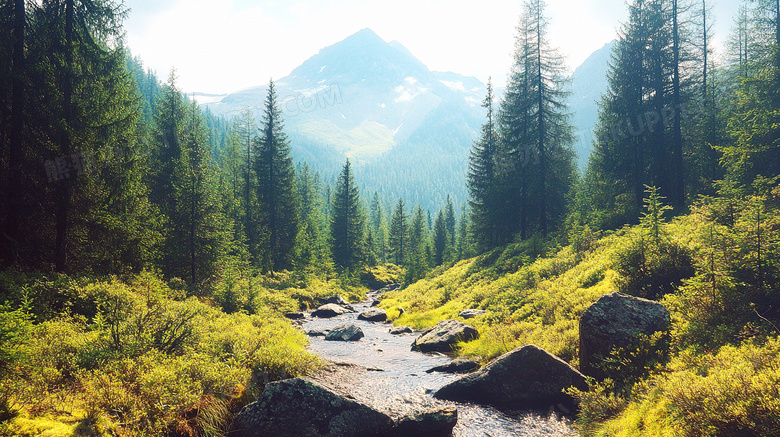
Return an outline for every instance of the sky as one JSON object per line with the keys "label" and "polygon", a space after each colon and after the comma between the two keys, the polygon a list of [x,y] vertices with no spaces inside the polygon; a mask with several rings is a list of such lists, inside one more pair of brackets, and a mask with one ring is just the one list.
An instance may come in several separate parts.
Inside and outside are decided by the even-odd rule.
{"label": "sky", "polygon": [[[157,72],[158,77],[165,81],[171,68],[176,67],[180,87],[183,91],[222,94],[264,84],[271,78],[279,80],[321,49],[338,42],[364,28],[370,28],[387,42],[397,40],[432,70],[453,72],[478,78],[485,83],[490,76],[496,86],[503,86],[510,67],[516,25],[521,11],[522,0],[158,0],[124,0],[130,12],[125,22],[127,44],[135,56],[140,56],[145,66]],[[616,37],[618,28],[627,18],[627,8],[623,0],[547,0],[547,15],[550,19],[549,36],[551,42],[566,58],[567,67],[571,70],[580,64],[593,52]],[[714,5],[716,43],[719,47],[727,36],[739,0],[719,0]]]}

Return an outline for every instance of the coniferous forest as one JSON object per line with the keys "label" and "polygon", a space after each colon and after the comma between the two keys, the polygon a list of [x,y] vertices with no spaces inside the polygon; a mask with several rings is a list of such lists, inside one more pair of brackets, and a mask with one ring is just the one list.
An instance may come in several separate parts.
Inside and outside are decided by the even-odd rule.
{"label": "coniferous forest", "polygon": [[566,60],[552,43],[544,0],[523,0],[505,89],[499,92],[489,80],[483,102],[484,123],[472,143],[466,166],[468,202],[458,202],[454,193],[434,193],[443,202],[434,209],[362,190],[349,158],[336,176],[320,172],[318,160],[294,161],[295,140],[286,129],[282,103],[272,79],[258,117],[249,109],[231,118],[216,115],[182,92],[176,70],[160,78],[125,46],[123,21],[132,12],[116,0],[0,0],[0,414],[1,435],[229,435],[234,416],[274,381],[313,374],[326,364],[307,348],[308,336],[284,315],[315,309],[334,294],[359,303],[372,291],[397,283],[377,304],[395,324],[425,330],[470,308],[485,312],[466,321],[480,331],[479,339],[458,343],[453,352],[484,364],[520,346],[533,343],[581,370],[580,321],[587,308],[613,291],[658,302],[670,312],[669,331],[635,338],[633,343],[600,357],[599,377],[587,379],[587,389],[566,389],[578,407],[569,417],[571,429],[583,435],[780,436],[780,71],[780,4],[774,0],[743,1],[732,26],[725,47],[714,47],[710,0],[630,0],[613,49],[586,170],[577,172]]}

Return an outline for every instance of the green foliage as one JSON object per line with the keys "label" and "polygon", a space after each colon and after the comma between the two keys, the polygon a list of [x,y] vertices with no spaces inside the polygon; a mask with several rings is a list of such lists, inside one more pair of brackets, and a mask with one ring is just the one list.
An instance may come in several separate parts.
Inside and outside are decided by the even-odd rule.
{"label": "green foliage", "polygon": [[[651,377],[643,389],[635,392],[633,401],[625,407],[620,414],[601,425],[595,435],[606,436],[652,436],[665,435],[700,436],[732,436],[736,435],[773,436],[780,432],[780,408],[778,386],[780,379],[778,368],[780,361],[778,341],[775,337],[763,345],[747,342],[739,346],[725,346],[715,353],[698,354],[688,350],[682,351],[669,365],[671,371]],[[601,403],[610,394],[603,394]]]}
{"label": "green foliage", "polygon": [[631,392],[634,385],[648,377],[653,371],[669,362],[670,340],[668,333],[656,332],[652,336],[640,335],[636,337],[630,346],[615,349],[604,360],[600,365],[604,374],[611,382],[611,392],[625,395]]}
{"label": "green foliage", "polygon": [[263,116],[260,128],[262,134],[254,143],[254,170],[257,180],[255,185],[259,207],[258,230],[267,241],[262,247],[262,259],[261,266],[264,272],[284,270],[291,267],[293,251],[299,225],[298,210],[295,193],[295,171],[292,160],[289,140],[284,130],[284,124],[273,81],[271,81],[264,105]]}
{"label": "green foliage", "polygon": [[616,260],[616,269],[620,276],[618,287],[621,292],[639,297],[656,300],[677,289],[687,279],[694,275],[695,271],[690,251],[685,247],[673,242],[662,242],[657,245],[647,244],[642,236],[634,237],[625,251],[619,254]]}
{"label": "green foliage", "polygon": [[[270,381],[301,375],[316,368],[319,360],[305,351],[306,337],[278,313],[297,306],[292,289],[283,294],[289,302],[274,308],[275,291],[258,292],[252,315],[241,312],[229,315],[191,298],[183,301],[169,299],[180,292],[171,289],[153,273],[145,272],[126,281],[73,280],[63,296],[79,296],[60,314],[40,321],[32,327],[26,320],[28,316],[4,306],[0,316],[3,327],[3,364],[0,385],[4,398],[3,419],[19,414],[3,425],[12,434],[24,435],[30,429],[70,429],[74,422],[96,434],[146,435],[195,434],[224,435],[234,414]],[[41,278],[6,272],[1,275],[4,284],[21,283],[29,291],[31,308],[36,308],[35,299],[49,288],[40,282]],[[70,416],[45,419],[41,412],[60,411],[63,407],[71,411]],[[254,278],[259,285],[283,287],[287,285],[278,280]],[[334,292],[334,288],[308,289],[313,297]],[[66,284],[68,278],[62,275],[56,280]],[[86,311],[77,305],[86,303]]]}
{"label": "green foliage", "polygon": [[365,243],[364,238],[365,218],[360,206],[360,195],[352,174],[349,160],[348,159],[338,180],[333,200],[331,222],[331,241],[332,253],[334,262],[343,268],[356,269],[360,268],[365,256]]}
{"label": "green foliage", "polygon": [[371,289],[374,290],[393,284],[397,284],[401,282],[404,274],[403,269],[399,266],[390,263],[372,267],[364,267],[360,277],[361,282]]}
{"label": "green foliage", "polygon": [[640,220],[640,224],[646,229],[653,244],[658,245],[661,241],[661,233],[662,225],[664,221],[663,216],[664,212],[673,208],[662,203],[664,197],[660,195],[657,187],[645,185],[645,192],[648,197],[643,199],[644,205],[646,211],[642,213]]}

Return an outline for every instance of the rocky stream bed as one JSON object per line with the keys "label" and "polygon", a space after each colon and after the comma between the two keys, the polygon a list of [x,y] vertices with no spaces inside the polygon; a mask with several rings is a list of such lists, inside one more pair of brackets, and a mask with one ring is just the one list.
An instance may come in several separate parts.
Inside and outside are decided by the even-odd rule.
{"label": "rocky stream bed", "polygon": [[[300,321],[302,328],[310,334],[310,350],[329,362],[327,368],[307,378],[346,397],[367,405],[395,419],[424,410],[448,405],[457,407],[457,422],[453,436],[568,436],[576,434],[568,419],[561,417],[555,410],[535,412],[504,410],[500,411],[490,406],[437,400],[432,395],[436,390],[462,376],[457,374],[427,371],[435,367],[448,364],[454,359],[450,356],[437,352],[424,353],[411,350],[413,342],[421,333],[390,334],[392,324],[359,320],[358,315],[369,309],[376,295],[372,293],[367,301],[353,305],[355,312],[337,315],[329,318],[307,317]],[[322,335],[344,325],[356,325],[365,336],[356,341],[329,341]]]}

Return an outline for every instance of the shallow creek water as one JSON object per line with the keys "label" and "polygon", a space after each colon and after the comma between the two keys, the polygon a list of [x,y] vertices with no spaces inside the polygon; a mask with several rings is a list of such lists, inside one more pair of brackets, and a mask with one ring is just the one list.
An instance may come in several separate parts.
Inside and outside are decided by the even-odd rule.
{"label": "shallow creek water", "polygon": [[443,354],[411,352],[411,344],[420,333],[396,335],[389,334],[390,324],[369,322],[356,319],[359,313],[369,308],[369,301],[353,305],[357,313],[346,314],[329,319],[307,318],[302,327],[307,331],[331,329],[344,324],[355,324],[361,328],[366,337],[354,342],[326,341],[320,336],[310,337],[310,350],[326,360],[343,364],[330,366],[329,370],[316,375],[312,379],[394,417],[427,408],[445,405],[455,405],[458,410],[458,422],[453,435],[460,437],[509,436],[570,436],[576,434],[568,421],[555,415],[543,415],[525,412],[501,411],[485,406],[440,401],[433,398],[430,393],[460,376],[438,372],[426,373],[427,369],[447,363],[452,358]]}

